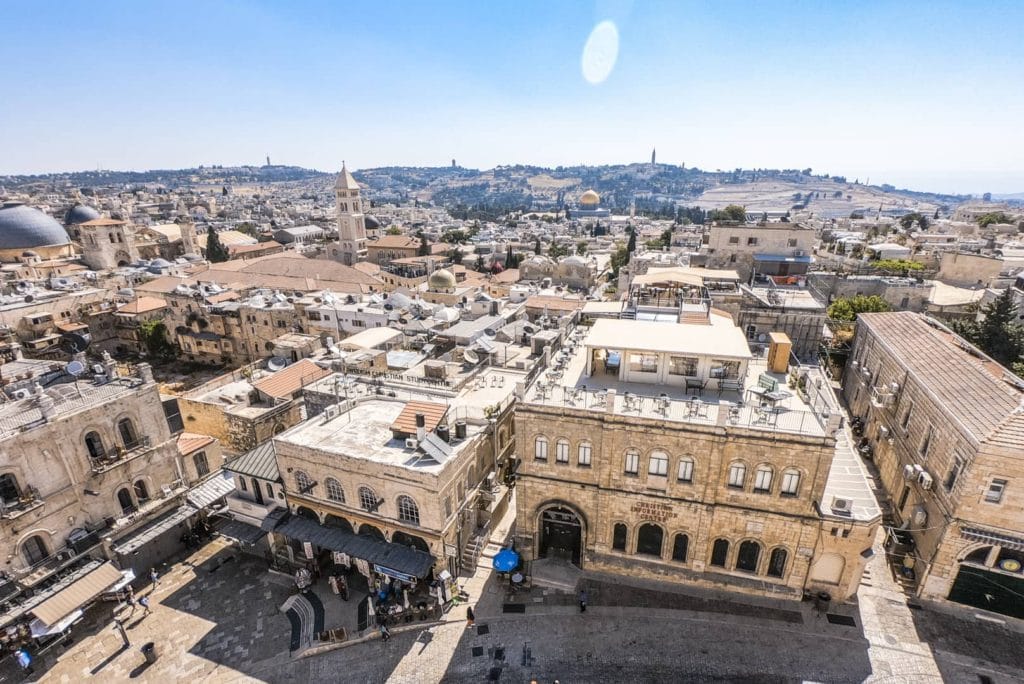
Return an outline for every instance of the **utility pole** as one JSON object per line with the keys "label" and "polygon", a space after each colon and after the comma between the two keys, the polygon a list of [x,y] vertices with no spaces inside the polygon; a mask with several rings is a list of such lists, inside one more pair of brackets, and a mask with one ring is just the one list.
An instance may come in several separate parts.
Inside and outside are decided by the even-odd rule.
{"label": "utility pole", "polygon": [[127,634],[125,630],[122,622],[119,618],[115,618],[114,621],[115,625],[115,629],[119,634],[122,639],[123,643],[122,649],[126,649],[130,647],[130,642]]}

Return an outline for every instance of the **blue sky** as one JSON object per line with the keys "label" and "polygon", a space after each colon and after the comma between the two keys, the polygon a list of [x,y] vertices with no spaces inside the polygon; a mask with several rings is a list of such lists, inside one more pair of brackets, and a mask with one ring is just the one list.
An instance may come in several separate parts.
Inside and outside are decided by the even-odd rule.
{"label": "blue sky", "polygon": [[[354,168],[388,165],[460,165],[615,163],[646,160],[656,146],[659,161],[707,168],[797,167],[923,189],[975,192],[1024,192],[1024,75],[1024,3],[858,2],[544,2],[330,2],[290,1],[64,2],[3,0],[3,94],[0,98],[0,174],[97,168],[160,168],[272,161],[333,170],[345,159]],[[619,37],[618,58],[606,81],[594,85],[583,78],[580,61],[588,36],[599,22],[614,21]]]}

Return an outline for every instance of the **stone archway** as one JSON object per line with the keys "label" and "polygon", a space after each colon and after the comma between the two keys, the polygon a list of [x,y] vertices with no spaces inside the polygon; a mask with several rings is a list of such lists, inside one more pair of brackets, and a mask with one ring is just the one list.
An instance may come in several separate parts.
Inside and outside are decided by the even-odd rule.
{"label": "stone archway", "polygon": [[325,527],[340,529],[349,533],[353,534],[355,533],[351,523],[345,519],[332,514],[327,514],[323,523]]}
{"label": "stone archway", "polygon": [[319,515],[311,509],[303,506],[299,506],[295,511],[295,515],[312,520],[318,523],[320,522]]}
{"label": "stone archway", "polygon": [[428,543],[420,537],[400,531],[395,531],[392,535],[391,543],[412,547],[426,553],[430,553],[430,548]]}
{"label": "stone archway", "polygon": [[387,541],[383,532],[379,528],[364,522],[359,528],[358,534],[361,535],[377,539],[383,541]]}
{"label": "stone archway", "polygon": [[552,558],[566,560],[578,567],[582,567],[582,553],[585,537],[585,526],[583,518],[578,511],[564,504],[556,504],[543,506],[538,514],[538,558]]}

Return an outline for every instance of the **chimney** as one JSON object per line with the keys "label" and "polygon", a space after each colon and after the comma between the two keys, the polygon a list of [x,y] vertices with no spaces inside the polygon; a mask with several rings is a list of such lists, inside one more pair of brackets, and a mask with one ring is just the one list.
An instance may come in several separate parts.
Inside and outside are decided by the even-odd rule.
{"label": "chimney", "polygon": [[425,437],[426,433],[425,426],[425,416],[420,413],[415,414],[416,426],[416,433],[418,441],[423,441]]}

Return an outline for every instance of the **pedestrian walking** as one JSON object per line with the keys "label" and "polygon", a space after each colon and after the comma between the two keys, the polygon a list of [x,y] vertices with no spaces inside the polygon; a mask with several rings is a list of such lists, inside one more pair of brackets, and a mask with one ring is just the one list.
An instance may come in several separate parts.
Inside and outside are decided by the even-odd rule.
{"label": "pedestrian walking", "polygon": [[579,593],[579,602],[580,612],[582,613],[586,612],[588,599],[588,594],[586,590],[581,590]]}
{"label": "pedestrian walking", "polygon": [[32,657],[26,648],[22,648],[17,651],[17,661],[26,676],[30,675],[34,673],[34,669],[32,665]]}
{"label": "pedestrian walking", "polygon": [[132,617],[136,609],[137,605],[136,600],[130,596],[126,598],[126,607],[130,608],[130,610],[126,617],[127,618]]}
{"label": "pedestrian walking", "polygon": [[149,597],[145,596],[140,598],[138,602],[145,610],[143,615],[149,615],[152,611],[150,607],[150,602]]}
{"label": "pedestrian walking", "polygon": [[475,615],[473,610],[471,606],[467,606],[466,616],[467,622],[467,627],[473,627],[475,620]]}
{"label": "pedestrian walking", "polygon": [[385,623],[381,623],[379,626],[382,642],[386,643],[386,642],[390,640],[391,636],[390,630]]}
{"label": "pedestrian walking", "polygon": [[155,567],[151,568],[150,576],[152,587],[151,592],[155,592],[155,591],[159,584],[159,575]]}

